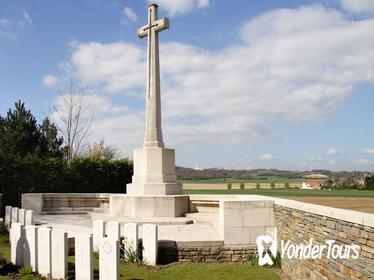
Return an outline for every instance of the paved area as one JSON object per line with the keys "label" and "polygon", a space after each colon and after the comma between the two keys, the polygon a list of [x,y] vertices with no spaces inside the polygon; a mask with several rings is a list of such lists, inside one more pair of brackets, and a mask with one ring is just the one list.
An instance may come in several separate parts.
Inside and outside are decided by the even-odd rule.
{"label": "paved area", "polygon": [[[142,224],[147,223],[155,223],[159,225],[159,240],[167,240],[179,242],[196,242],[219,241],[223,240],[212,223],[206,220],[206,216],[204,220],[199,222],[196,218],[192,219],[187,217],[175,218],[136,218],[138,219],[131,218],[116,220],[122,223],[131,222],[138,222],[140,225],[139,232],[140,238],[142,235]],[[63,214],[65,215],[37,215],[35,218],[36,223],[45,225],[56,229],[63,230],[68,232],[69,237],[74,237],[76,233],[92,233],[92,220],[90,214],[73,214],[69,215]],[[213,218],[213,222],[217,221]],[[107,217],[107,220],[112,220]]]}

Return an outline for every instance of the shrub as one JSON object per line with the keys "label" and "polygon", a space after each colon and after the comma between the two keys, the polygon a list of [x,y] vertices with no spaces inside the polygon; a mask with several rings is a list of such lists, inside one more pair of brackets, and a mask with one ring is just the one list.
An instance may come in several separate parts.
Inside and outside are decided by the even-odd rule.
{"label": "shrub", "polygon": [[[270,256],[273,262],[273,264],[271,267],[281,268],[282,260],[280,252],[278,251],[276,256],[274,257],[271,253]],[[259,255],[258,257],[258,252],[255,253],[247,256],[247,262],[251,264],[252,265],[258,265]],[[269,265],[264,265],[267,266]]]}
{"label": "shrub", "polygon": [[4,221],[0,220],[0,234],[6,234],[8,233],[8,229],[7,226],[6,226]]}
{"label": "shrub", "polygon": [[259,182],[257,182],[256,185],[256,189],[260,189],[261,186]]}
{"label": "shrub", "polygon": [[255,254],[251,254],[247,256],[247,262],[251,264],[252,265],[258,265],[258,260],[259,258],[257,252]]}
{"label": "shrub", "polygon": [[33,272],[31,267],[29,266],[24,266],[19,269],[19,274],[20,278],[18,279],[23,280],[35,280],[40,279],[36,276],[35,276]]}
{"label": "shrub", "polygon": [[227,183],[227,190],[231,190],[232,188],[232,184],[231,183]]}
{"label": "shrub", "polygon": [[285,188],[288,189],[290,188],[290,183],[288,182],[287,181],[284,185]]}
{"label": "shrub", "polygon": [[131,182],[131,178],[133,171],[132,162],[126,159],[112,161],[108,160],[87,158],[88,159],[77,159],[69,163],[61,159],[51,158],[47,159],[43,159],[31,156],[21,158],[6,154],[0,152],[0,193],[3,193],[3,205],[20,206],[21,193],[31,193],[39,192],[43,193],[54,192],[72,192],[91,193],[89,192],[121,193],[125,192],[127,183]]}
{"label": "shrub", "polygon": [[273,182],[272,181],[270,185],[271,189],[275,189],[275,183]]}
{"label": "shrub", "polygon": [[243,190],[245,189],[245,184],[246,183],[242,182],[240,184],[240,189]]}

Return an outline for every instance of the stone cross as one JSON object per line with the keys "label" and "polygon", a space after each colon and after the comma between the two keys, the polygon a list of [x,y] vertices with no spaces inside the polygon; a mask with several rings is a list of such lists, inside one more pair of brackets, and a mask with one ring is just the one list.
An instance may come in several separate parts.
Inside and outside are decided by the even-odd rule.
{"label": "stone cross", "polygon": [[161,109],[160,86],[159,48],[158,32],[159,32],[169,28],[169,20],[166,18],[158,19],[157,10],[158,6],[155,4],[150,4],[148,7],[148,24],[138,29],[138,36],[141,38],[148,37],[147,54],[147,76],[146,99],[146,127],[144,147],[164,147],[161,126]]}

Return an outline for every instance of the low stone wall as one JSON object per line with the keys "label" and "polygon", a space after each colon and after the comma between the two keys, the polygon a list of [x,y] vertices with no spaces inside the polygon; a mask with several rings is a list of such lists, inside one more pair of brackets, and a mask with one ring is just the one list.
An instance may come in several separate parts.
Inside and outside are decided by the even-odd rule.
{"label": "low stone wall", "polygon": [[[312,237],[314,239],[313,244],[325,244],[326,240],[335,240],[336,244],[343,245],[358,244],[361,248],[358,259],[331,259],[325,258],[313,260],[311,258],[306,260],[282,258],[282,269],[287,276],[291,279],[358,279],[374,279],[374,227],[364,224],[369,224],[369,220],[363,218],[367,216],[370,220],[369,214],[362,213],[320,206],[322,212],[329,210],[332,215],[321,215],[300,209],[293,208],[275,204],[275,221],[278,232],[278,245],[281,239],[285,241],[289,240],[294,244],[302,243],[307,244]],[[355,223],[348,220],[361,219],[363,224]],[[341,215],[341,219],[334,218],[329,216],[338,216]]]}
{"label": "low stone wall", "polygon": [[256,245],[224,245],[223,242],[171,242],[159,241],[158,249],[159,253],[158,259],[160,264],[166,264],[174,262],[212,263],[227,263],[231,262],[238,263],[245,262],[248,255],[253,255],[257,249]]}
{"label": "low stone wall", "polygon": [[79,211],[83,211],[95,208],[109,208],[109,200],[110,194],[90,193],[23,193],[22,196],[22,207],[28,209],[34,210],[37,214],[45,212],[73,211],[77,210]]}

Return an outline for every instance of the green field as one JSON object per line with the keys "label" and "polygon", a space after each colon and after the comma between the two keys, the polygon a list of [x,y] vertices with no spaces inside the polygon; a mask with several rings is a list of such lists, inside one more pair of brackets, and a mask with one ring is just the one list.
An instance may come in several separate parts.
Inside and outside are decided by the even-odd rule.
{"label": "green field", "polygon": [[242,190],[238,189],[226,190],[210,190],[206,189],[196,190],[190,190],[186,189],[182,191],[185,194],[215,194],[228,195],[232,194],[239,195],[237,194],[248,195],[253,195],[276,196],[282,196],[315,197],[340,197],[363,198],[374,198],[374,190],[358,190],[354,189],[344,190],[312,190],[290,189],[246,189]]}
{"label": "green field", "polygon": [[[240,279],[254,279],[274,280],[279,279],[278,274],[273,269],[245,264],[240,265],[232,264],[179,264],[163,267],[151,268],[144,265],[126,264],[120,264],[120,279],[159,279],[172,280],[177,279],[181,280],[186,279],[227,279],[227,280],[231,279],[235,280]],[[4,235],[0,235],[0,257],[4,258],[8,261],[10,261],[10,253],[8,240],[8,236],[3,234]],[[74,279],[74,257],[69,257],[69,275],[67,279]],[[98,279],[98,260],[96,255],[94,261],[95,270],[94,273],[94,279]],[[6,280],[15,279],[4,275],[2,275],[2,267],[0,263],[0,280]],[[34,277],[26,279],[35,279]]]}
{"label": "green field", "polygon": [[203,184],[216,184],[223,183],[221,184],[228,183],[238,183],[242,182],[249,183],[272,183],[270,182],[279,183],[287,183],[285,182],[294,183],[301,183],[304,181],[312,181],[310,180],[323,182],[325,180],[317,179],[293,178],[279,177],[275,176],[268,176],[264,177],[258,177],[248,180],[243,180],[232,178],[216,178],[212,179],[190,180],[178,180],[179,183]]}

